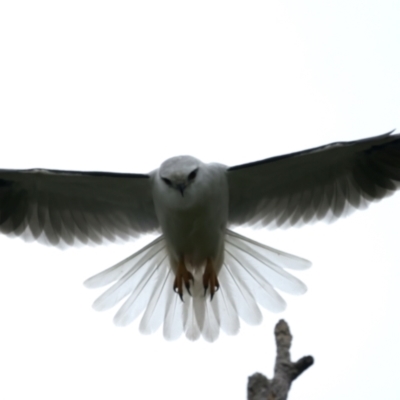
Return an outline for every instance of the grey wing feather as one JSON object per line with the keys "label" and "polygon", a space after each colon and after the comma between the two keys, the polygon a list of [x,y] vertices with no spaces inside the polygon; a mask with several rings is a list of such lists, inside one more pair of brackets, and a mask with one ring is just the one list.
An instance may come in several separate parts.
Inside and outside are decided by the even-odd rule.
{"label": "grey wing feather", "polygon": [[229,189],[229,224],[235,225],[261,223],[262,225],[283,226],[299,225],[321,219],[335,219],[357,208],[365,208],[370,202],[379,200],[390,195],[400,187],[400,135],[391,133],[356,141],[335,143],[308,150],[229,168],[227,174]]}
{"label": "grey wing feather", "polygon": [[158,229],[159,225],[154,209],[150,175],[94,172],[80,172],[33,169],[31,170],[0,170],[0,232],[11,235],[22,235],[29,240],[43,239],[53,245],[72,245],[77,242],[86,243],[91,242],[100,243],[105,239],[113,241],[119,238],[126,240],[137,235]]}

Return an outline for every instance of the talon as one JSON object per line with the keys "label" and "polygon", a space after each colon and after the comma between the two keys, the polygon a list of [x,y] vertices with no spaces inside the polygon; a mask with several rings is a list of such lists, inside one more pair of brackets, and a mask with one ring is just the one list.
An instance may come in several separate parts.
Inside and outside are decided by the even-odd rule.
{"label": "talon", "polygon": [[175,280],[174,286],[173,288],[174,292],[178,294],[182,302],[183,302],[183,294],[181,289],[180,291],[180,288],[176,286],[176,282]]}
{"label": "talon", "polygon": [[214,294],[218,291],[220,286],[213,265],[212,261],[208,258],[203,276],[203,280],[204,294],[205,296],[208,289],[209,287],[210,289],[210,300],[212,300],[214,296]]}
{"label": "talon", "polygon": [[210,290],[210,300],[212,300],[214,296],[214,294],[218,291],[220,286],[219,285],[218,281],[217,280],[216,286],[215,286],[213,291]]}
{"label": "talon", "polygon": [[178,264],[178,267],[173,287],[174,292],[178,294],[182,302],[183,302],[183,286],[186,286],[185,287],[191,297],[190,285],[190,281],[194,282],[194,278],[192,274],[186,269],[183,259],[181,259]]}
{"label": "talon", "polygon": [[[185,286],[187,291],[190,296],[192,296],[191,293],[190,288],[190,284],[189,282],[185,282]],[[191,279],[192,281],[194,280],[192,279]]]}

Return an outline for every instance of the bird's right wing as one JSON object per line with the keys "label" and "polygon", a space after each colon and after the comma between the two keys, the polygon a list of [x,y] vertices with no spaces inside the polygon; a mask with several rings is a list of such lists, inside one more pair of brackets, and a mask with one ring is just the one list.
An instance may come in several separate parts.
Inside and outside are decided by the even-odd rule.
{"label": "bird's right wing", "polygon": [[72,245],[77,242],[86,243],[91,242],[100,243],[105,239],[112,241],[118,238],[125,239],[158,229],[159,225],[155,212],[152,197],[151,180],[149,175],[94,172],[79,172],[36,169],[28,170],[4,170],[0,171],[0,233],[21,236],[29,240],[40,240],[52,245]]}
{"label": "bird's right wing", "polygon": [[392,132],[384,135],[351,142],[336,143],[308,150],[229,168],[227,174],[229,189],[229,224],[234,225],[260,223],[264,225],[287,226],[300,224],[328,218],[332,220],[346,214],[346,212],[363,207],[372,201],[379,200],[393,193],[400,185],[400,134],[391,135]]}

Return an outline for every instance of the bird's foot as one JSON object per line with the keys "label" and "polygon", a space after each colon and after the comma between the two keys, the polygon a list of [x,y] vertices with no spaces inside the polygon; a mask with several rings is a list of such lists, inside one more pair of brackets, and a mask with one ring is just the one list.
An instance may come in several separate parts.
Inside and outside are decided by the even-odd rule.
{"label": "bird's foot", "polygon": [[190,288],[190,282],[194,283],[194,278],[191,272],[189,272],[186,268],[183,260],[181,260],[178,265],[178,267],[173,287],[174,292],[178,294],[181,300],[183,301],[183,286],[185,286],[187,291],[188,291],[189,295],[191,295]]}
{"label": "bird's foot", "polygon": [[218,291],[220,286],[217,277],[212,261],[209,259],[207,259],[205,270],[203,276],[203,280],[204,294],[205,296],[208,289],[210,290],[210,299],[212,300],[214,296],[214,294]]}

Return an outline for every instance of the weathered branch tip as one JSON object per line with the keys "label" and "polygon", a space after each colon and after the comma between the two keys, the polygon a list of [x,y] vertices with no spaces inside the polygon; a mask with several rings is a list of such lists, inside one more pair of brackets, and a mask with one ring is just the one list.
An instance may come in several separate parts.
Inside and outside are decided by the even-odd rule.
{"label": "weathered branch tip", "polygon": [[273,379],[269,379],[260,373],[256,373],[249,377],[247,391],[247,400],[286,400],[292,383],[296,378],[315,362],[312,356],[307,356],[303,357],[296,362],[292,362],[290,358],[290,350],[292,338],[288,324],[282,319],[276,324],[274,332],[277,349],[277,354],[275,362],[274,375]]}

